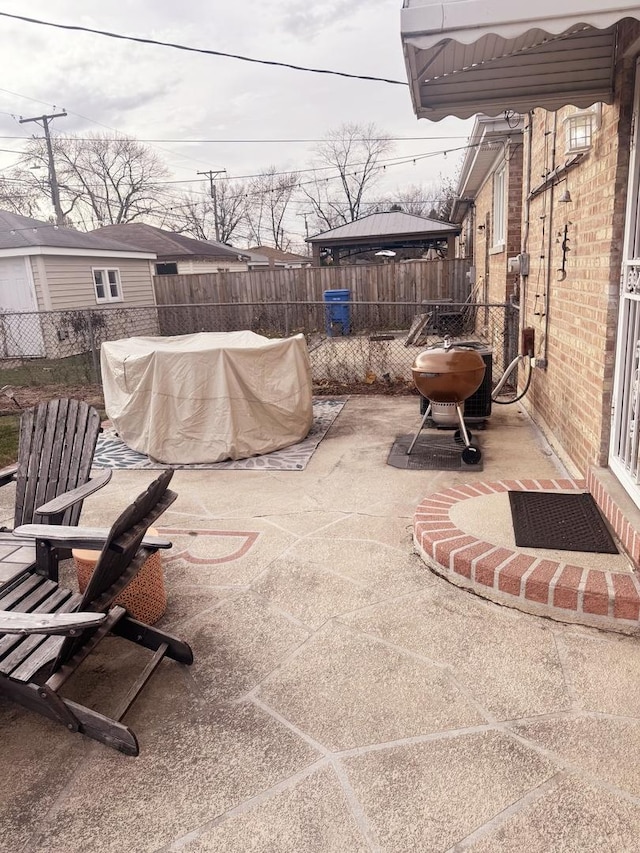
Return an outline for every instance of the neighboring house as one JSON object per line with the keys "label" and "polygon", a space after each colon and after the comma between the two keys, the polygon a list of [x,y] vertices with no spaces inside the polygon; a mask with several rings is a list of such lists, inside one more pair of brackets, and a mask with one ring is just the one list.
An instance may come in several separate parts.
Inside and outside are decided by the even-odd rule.
{"label": "neighboring house", "polygon": [[503,118],[495,119],[477,115],[458,182],[451,218],[454,223],[460,224],[462,229],[458,246],[458,257],[471,258],[475,271],[475,290],[478,302],[507,303],[517,291],[518,275],[509,270],[509,259],[519,254],[521,246],[522,164],[522,124],[518,119],[507,121]]}
{"label": "neighboring house", "polygon": [[246,271],[248,267],[248,255],[233,247],[212,241],[204,241],[142,223],[126,223],[128,224],[110,225],[94,230],[92,234],[108,237],[154,253],[157,258],[154,268],[155,275],[166,275],[204,273],[227,271]]}
{"label": "neighboring house", "polygon": [[[520,327],[534,329],[536,365],[530,390],[522,401],[564,459],[582,474],[599,501],[603,488],[610,496],[621,484],[638,507],[640,503],[640,198],[639,110],[640,6],[625,2],[577,0],[569,6],[543,0],[532,7],[499,1],[489,6],[482,0],[425,4],[423,0],[405,0],[401,23],[403,45],[416,115],[437,120],[449,115],[465,118],[477,113],[524,117],[521,261],[519,283]],[[640,555],[640,539],[632,545],[635,559]]]}
{"label": "neighboring house", "polygon": [[260,246],[251,247],[245,252],[250,255],[249,266],[250,269],[259,269],[267,267],[288,268],[300,268],[312,265],[311,257],[283,251],[273,247],[260,245]]}
{"label": "neighboring house", "polygon": [[[100,235],[83,233],[5,211],[0,211],[0,357],[35,356],[54,356],[81,351],[87,332],[87,313],[117,308],[155,305],[154,290],[149,263],[155,259],[154,253],[134,249],[119,241]],[[97,316],[98,325],[104,326],[113,315],[108,313]],[[153,324],[138,333],[150,334],[156,330]]]}
{"label": "neighboring house", "polygon": [[375,256],[378,251],[395,251],[409,249],[419,256],[428,252],[430,248],[439,249],[450,258],[455,257],[455,239],[460,233],[460,226],[450,223],[406,213],[401,211],[390,211],[381,213],[370,214],[345,225],[340,226],[305,239],[312,246],[314,266],[319,266],[323,255],[330,257],[333,264],[344,262],[351,263],[360,255],[364,253]]}

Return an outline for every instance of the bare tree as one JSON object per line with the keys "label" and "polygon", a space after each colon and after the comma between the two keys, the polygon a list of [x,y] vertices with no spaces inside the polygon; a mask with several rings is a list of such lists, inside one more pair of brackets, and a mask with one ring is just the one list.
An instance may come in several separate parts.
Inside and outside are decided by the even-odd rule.
{"label": "bare tree", "polygon": [[40,214],[37,198],[30,181],[27,182],[15,172],[6,177],[0,177],[0,209],[10,211],[25,216],[37,218]]}
{"label": "bare tree", "polygon": [[440,174],[436,192],[431,194],[435,196],[435,201],[430,207],[428,216],[443,221],[450,221],[452,213],[453,205],[457,192],[458,179],[459,169],[454,176],[445,176]]}
{"label": "bare tree", "polygon": [[[216,189],[216,213],[220,242],[227,243],[231,241],[240,226],[244,223],[246,215],[247,189],[245,183],[226,179],[218,179]],[[215,220],[214,229],[211,233],[215,234]]]}
{"label": "bare tree", "polygon": [[[86,228],[109,224],[121,224],[156,215],[167,205],[163,195],[162,181],[170,175],[167,168],[152,150],[131,138],[120,136],[113,138],[98,133],[81,139],[74,136],[59,136],[52,138],[53,152],[63,213],[68,222]],[[21,177],[29,182],[34,192],[45,203],[51,194],[48,179],[48,157],[45,141],[34,137],[22,159]]]}
{"label": "bare tree", "polygon": [[393,194],[388,196],[388,199],[382,206],[378,205],[376,210],[399,210],[409,214],[426,217],[430,216],[430,212],[437,200],[437,191],[421,185],[410,185],[404,188],[398,188]]}
{"label": "bare tree", "polygon": [[381,173],[380,159],[393,150],[392,140],[372,123],[364,125],[347,123],[328,133],[326,138],[315,150],[313,178],[301,184],[301,190],[311,205],[318,230],[326,230],[356,220],[362,214],[368,191],[374,186]]}
{"label": "bare tree", "polygon": [[214,240],[216,232],[216,216],[221,243],[230,243],[245,220],[247,188],[243,182],[219,181],[216,188],[216,205],[212,199],[205,196],[205,188],[201,195],[187,194],[172,198],[171,205],[158,218],[161,227],[166,227],[179,233],[184,233],[201,240]]}
{"label": "bare tree", "polygon": [[289,246],[289,240],[284,231],[283,220],[298,184],[298,175],[278,172],[276,166],[271,166],[267,171],[251,181],[249,185],[246,212],[246,222],[249,242],[257,244],[267,243],[285,251]]}

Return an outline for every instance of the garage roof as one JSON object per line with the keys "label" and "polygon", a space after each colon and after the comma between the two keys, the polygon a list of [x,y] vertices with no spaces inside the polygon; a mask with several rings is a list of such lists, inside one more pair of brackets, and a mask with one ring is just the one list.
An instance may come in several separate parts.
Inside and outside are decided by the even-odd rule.
{"label": "garage roof", "polygon": [[459,226],[446,222],[399,211],[386,212],[370,214],[354,221],[337,227],[314,236],[307,238],[306,242],[328,245],[371,238],[379,239],[386,238],[409,237],[417,238],[423,236],[445,237],[449,234],[458,234],[460,230]]}
{"label": "garage roof", "polygon": [[640,19],[640,5],[619,0],[538,0],[531,5],[510,0],[449,0],[445,2],[426,2],[422,0],[405,0],[401,15],[401,35],[414,108],[418,117],[439,120],[450,115],[465,118],[480,112],[493,117],[507,110],[525,112],[536,107],[554,110],[567,104],[585,108],[596,102],[612,103],[617,22],[627,17]]}

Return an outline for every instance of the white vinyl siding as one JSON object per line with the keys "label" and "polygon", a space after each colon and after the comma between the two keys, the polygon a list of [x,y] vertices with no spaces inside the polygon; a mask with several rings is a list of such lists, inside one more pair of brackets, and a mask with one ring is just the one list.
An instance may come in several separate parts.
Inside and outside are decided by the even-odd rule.
{"label": "white vinyl siding", "polygon": [[177,261],[178,271],[179,275],[217,272],[221,270],[233,272],[240,272],[249,270],[247,262],[230,257],[229,259],[223,258],[206,261],[184,260]]}
{"label": "white vinyl siding", "polygon": [[[143,259],[57,256],[49,255],[43,257],[46,282],[39,280],[40,289],[48,291],[51,303],[51,310],[75,310],[80,308],[97,306],[93,273],[93,269],[119,269],[122,301],[116,304],[127,307],[155,305],[155,298],[149,260]],[[109,307],[112,303],[99,303],[100,307]]]}

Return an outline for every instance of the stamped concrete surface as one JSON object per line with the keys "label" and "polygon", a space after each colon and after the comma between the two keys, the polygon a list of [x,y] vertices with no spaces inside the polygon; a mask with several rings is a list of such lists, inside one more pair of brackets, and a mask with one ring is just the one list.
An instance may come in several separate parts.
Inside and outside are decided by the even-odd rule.
{"label": "stamped concrete surface", "polygon": [[[425,497],[454,485],[488,480],[565,477],[565,471],[518,406],[498,407],[480,438],[484,471],[436,472],[394,469],[385,463],[395,436],[417,429],[420,419],[417,398],[351,397],[304,471],[177,471],[172,484],[180,497],[159,522],[175,544],[164,558],[169,607],[160,624],[192,643],[196,660],[190,669],[165,661],[125,719],[140,739],[141,756],[131,759],[0,700],[0,853],[154,853],[219,851],[269,853],[360,853],[364,851],[476,851],[480,853],[639,850],[640,828],[640,646],[636,638],[551,621],[487,602],[433,574],[413,550],[412,535],[414,509]],[[109,637],[67,686],[66,695],[109,713],[116,707],[148,657],[141,651]],[[82,519],[88,524],[107,524],[150,481],[150,472],[117,470],[109,486],[86,502]],[[13,494],[10,486],[0,491],[0,523],[11,523]],[[66,577],[74,583],[73,566],[66,565]]]}

